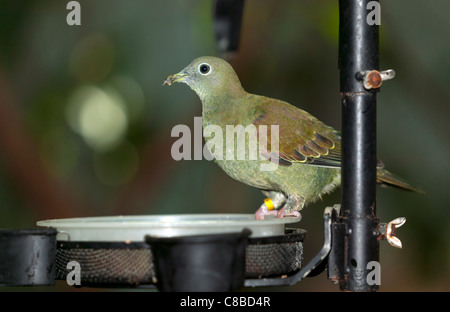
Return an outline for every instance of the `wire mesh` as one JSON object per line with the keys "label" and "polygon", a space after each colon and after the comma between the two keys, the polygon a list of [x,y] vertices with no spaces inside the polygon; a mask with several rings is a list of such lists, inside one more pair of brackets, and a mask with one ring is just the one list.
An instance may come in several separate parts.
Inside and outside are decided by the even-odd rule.
{"label": "wire mesh", "polygon": [[[67,275],[71,270],[66,267],[69,262],[76,261],[80,264],[81,285],[90,286],[121,286],[132,287],[150,285],[154,284],[155,278],[155,272],[153,262],[153,257],[150,246],[143,242],[124,243],[120,242],[73,242],[59,241],[57,246],[56,259],[56,280],[66,280]],[[299,229],[287,231],[286,235],[260,238],[250,238],[246,253],[246,278],[258,278],[288,275],[293,273],[301,268],[303,260],[303,241],[306,231]]]}

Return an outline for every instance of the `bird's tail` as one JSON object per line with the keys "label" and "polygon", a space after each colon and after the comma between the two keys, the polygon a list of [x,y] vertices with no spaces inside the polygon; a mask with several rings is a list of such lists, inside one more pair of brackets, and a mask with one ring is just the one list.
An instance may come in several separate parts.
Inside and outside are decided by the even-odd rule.
{"label": "bird's tail", "polygon": [[383,184],[381,185],[386,185],[396,187],[410,191],[424,194],[425,192],[420,188],[411,184],[404,179],[384,169],[379,168],[378,170],[377,168],[377,182]]}

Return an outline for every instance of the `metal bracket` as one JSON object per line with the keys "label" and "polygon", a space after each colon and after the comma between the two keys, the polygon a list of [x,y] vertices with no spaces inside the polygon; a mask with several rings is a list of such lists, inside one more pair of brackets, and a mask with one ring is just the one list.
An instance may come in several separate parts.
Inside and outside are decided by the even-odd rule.
{"label": "metal bracket", "polygon": [[290,276],[283,278],[272,278],[250,279],[245,279],[245,287],[270,286],[284,286],[290,285],[292,286],[311,274],[327,257],[331,249],[331,230],[333,214],[337,213],[335,207],[327,207],[324,212],[324,243],[322,248],[301,270],[294,274]]}

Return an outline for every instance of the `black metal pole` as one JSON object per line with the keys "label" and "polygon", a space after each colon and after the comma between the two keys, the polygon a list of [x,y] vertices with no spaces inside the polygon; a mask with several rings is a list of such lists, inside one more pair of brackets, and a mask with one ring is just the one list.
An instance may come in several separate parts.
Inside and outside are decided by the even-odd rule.
{"label": "black metal pole", "polygon": [[342,202],[341,219],[345,226],[345,242],[346,248],[343,254],[344,258],[344,280],[339,281],[342,289],[350,291],[374,291],[378,289],[378,285],[370,285],[367,281],[367,277],[372,268],[367,266],[370,261],[379,261],[379,243],[375,233],[379,221],[376,217],[376,107],[377,91],[365,89],[362,82],[357,78],[360,72],[379,69],[379,25],[368,25],[367,16],[370,11],[367,6],[371,0],[339,0],[339,54],[340,84],[343,126],[342,133]]}
{"label": "black metal pole", "polygon": [[215,0],[213,3],[213,27],[217,49],[219,53],[224,54],[238,51],[243,12],[245,0]]}

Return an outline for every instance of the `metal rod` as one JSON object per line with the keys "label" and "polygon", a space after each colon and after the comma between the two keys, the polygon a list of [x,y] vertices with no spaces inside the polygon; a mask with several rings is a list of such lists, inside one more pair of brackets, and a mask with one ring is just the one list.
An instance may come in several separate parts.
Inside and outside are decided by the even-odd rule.
{"label": "metal rod", "polygon": [[379,243],[374,233],[379,222],[376,216],[376,109],[377,91],[365,89],[362,82],[357,79],[357,73],[368,70],[379,69],[379,26],[367,24],[367,14],[371,11],[366,7],[371,0],[339,0],[339,55],[340,85],[342,109],[342,203],[341,216],[346,229],[346,250],[343,254],[345,279],[340,281],[341,288],[350,291],[374,291],[378,289],[378,285],[369,285],[366,279],[371,269],[366,267],[370,261],[379,261]]}
{"label": "metal rod", "polygon": [[217,48],[219,53],[224,54],[238,51],[243,12],[245,0],[215,0],[213,3],[213,29]]}

